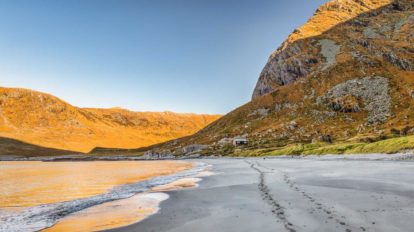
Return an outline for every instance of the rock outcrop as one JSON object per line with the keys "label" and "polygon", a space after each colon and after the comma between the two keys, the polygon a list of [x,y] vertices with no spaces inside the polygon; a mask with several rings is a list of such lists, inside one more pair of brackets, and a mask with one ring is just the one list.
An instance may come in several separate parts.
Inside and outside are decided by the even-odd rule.
{"label": "rock outcrop", "polygon": [[367,122],[373,124],[382,123],[386,121],[390,115],[391,98],[389,94],[389,82],[387,78],[381,77],[366,77],[359,79],[353,79],[337,85],[330,89],[323,98],[326,104],[328,104],[333,110],[347,113],[352,112],[357,112],[361,111],[361,107],[358,102],[359,99],[364,106],[362,109],[368,112],[368,117]]}
{"label": "rock outcrop", "polygon": [[[400,55],[413,52],[402,44],[404,38],[412,41],[412,35],[407,33],[408,26],[414,22],[414,16],[408,12],[411,4],[407,1],[375,0],[334,0],[320,7],[312,18],[302,27],[294,31],[284,43],[271,55],[260,76],[253,93],[252,99],[274,91],[277,87],[290,84],[299,78],[306,78],[317,75],[338,64],[337,56],[341,54],[353,54],[354,58],[366,63],[375,62],[376,58],[381,58],[402,69],[412,71],[413,67],[413,60]],[[389,21],[382,19],[380,23],[369,20],[381,14],[397,14],[403,12]],[[336,27],[350,28],[342,35],[338,35],[335,37],[325,36]],[[383,7],[385,12],[375,11]],[[391,8],[384,7],[388,5],[397,7]]]}

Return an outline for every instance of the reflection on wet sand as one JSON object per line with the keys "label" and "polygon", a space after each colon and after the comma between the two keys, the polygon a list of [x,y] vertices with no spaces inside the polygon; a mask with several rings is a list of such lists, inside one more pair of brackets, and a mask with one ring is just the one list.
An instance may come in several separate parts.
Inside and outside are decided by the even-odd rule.
{"label": "reflection on wet sand", "polygon": [[116,186],[146,180],[156,176],[167,175],[192,168],[194,164],[187,162],[165,161],[124,161],[110,162],[106,161],[88,162],[46,162],[29,161],[25,162],[0,162],[0,208],[18,208],[59,202],[88,197],[104,193]]}
{"label": "reflection on wet sand", "polygon": [[158,206],[160,202],[167,199],[168,195],[164,193],[141,193],[143,194],[138,194],[130,198],[106,203],[89,208],[75,213],[60,220],[54,226],[42,231],[47,232],[72,232],[95,231],[107,230],[108,229],[125,226],[137,222],[158,211],[159,210]]}
{"label": "reflection on wet sand", "polygon": [[[67,232],[100,231],[125,226],[138,222],[155,213],[159,210],[159,204],[164,200],[168,199],[168,195],[162,192],[194,187],[198,186],[197,182],[202,180],[199,178],[183,178],[168,184],[158,186],[153,188],[150,193],[144,193],[138,194],[133,197],[126,199],[110,202],[92,207],[73,214],[60,220],[54,226],[42,231],[47,232]],[[207,171],[203,171],[196,177],[200,177],[212,175],[214,173]]]}

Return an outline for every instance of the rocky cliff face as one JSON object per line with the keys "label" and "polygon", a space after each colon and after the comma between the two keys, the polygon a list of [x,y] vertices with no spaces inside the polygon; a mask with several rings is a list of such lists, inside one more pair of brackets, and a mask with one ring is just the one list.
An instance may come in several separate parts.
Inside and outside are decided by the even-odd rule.
{"label": "rocky cliff face", "polygon": [[[383,12],[378,12],[374,13],[375,10],[388,5],[392,5],[394,11],[403,11],[410,4],[403,1],[381,0],[377,1],[369,0],[336,0],[327,3],[319,8],[311,19],[302,27],[294,31],[280,47],[280,48],[271,55],[260,76],[252,97],[253,99],[273,91],[279,86],[290,84],[299,78],[306,78],[312,75],[316,75],[337,64],[336,57],[341,53],[346,52],[353,55],[355,59],[368,59],[362,57],[360,45],[367,46],[372,46],[368,55],[380,56],[401,67],[408,70],[412,69],[411,64],[407,61],[400,58],[396,52],[404,53],[392,45],[390,49],[382,48],[378,48],[374,45],[368,43],[367,39],[379,46],[384,42],[388,44],[402,42],[400,38],[404,37],[401,27],[412,22],[412,16],[406,15],[409,18],[399,18],[397,15],[396,20],[381,25],[376,22],[370,21],[370,14],[380,14]],[[321,34],[329,34],[327,32],[335,27],[339,27],[342,23],[344,27],[349,27],[350,30],[339,39],[325,38]],[[357,17],[364,18],[364,20],[353,19]],[[359,15],[366,13],[366,18]],[[376,52],[381,52],[383,53],[374,54]],[[371,15],[372,19],[376,15]]]}
{"label": "rocky cliff face", "polygon": [[168,112],[157,113],[149,112],[134,112],[118,108],[108,109],[92,109],[75,107],[51,95],[24,89],[0,88],[0,136],[19,140],[29,143],[51,148],[64,149],[83,152],[87,152],[95,147],[128,148],[136,148],[166,141],[172,139],[193,134],[218,118],[218,115],[179,114]]}
{"label": "rocky cliff face", "polygon": [[210,153],[226,153],[226,146],[221,145],[219,141],[225,141],[239,135],[247,136],[249,140],[249,148],[272,148],[294,143],[310,143],[315,140],[332,141],[361,140],[366,138],[379,139],[396,134],[414,133],[414,2],[410,0],[334,0],[320,7],[308,23],[293,32],[280,48],[271,55],[261,74],[253,94],[252,101],[231,112],[193,136],[163,146],[162,149],[178,150],[175,147],[191,144],[210,144]]}

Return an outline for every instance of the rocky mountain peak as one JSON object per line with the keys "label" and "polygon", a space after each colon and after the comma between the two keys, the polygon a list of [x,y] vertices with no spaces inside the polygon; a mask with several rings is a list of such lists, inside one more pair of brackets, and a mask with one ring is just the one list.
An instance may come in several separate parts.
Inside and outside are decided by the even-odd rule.
{"label": "rocky mountain peak", "polygon": [[253,99],[273,91],[278,86],[289,84],[298,78],[306,76],[313,72],[311,66],[315,66],[324,65],[321,63],[317,64],[318,59],[309,54],[315,50],[325,49],[331,56],[339,54],[338,47],[328,41],[322,41],[315,44],[320,46],[315,46],[310,49],[304,48],[304,40],[310,40],[311,38],[319,36],[335,27],[352,19],[360,15],[394,3],[399,4],[398,2],[390,0],[333,0],[319,7],[312,17],[301,27],[293,31],[287,39],[276,51],[272,53],[260,76],[253,93],[252,97]]}

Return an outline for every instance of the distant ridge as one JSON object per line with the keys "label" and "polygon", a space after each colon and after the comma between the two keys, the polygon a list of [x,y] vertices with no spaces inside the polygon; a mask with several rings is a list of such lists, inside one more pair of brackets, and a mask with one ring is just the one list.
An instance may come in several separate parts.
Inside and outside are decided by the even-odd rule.
{"label": "distant ridge", "polygon": [[117,107],[108,109],[88,108],[78,108],[52,95],[31,90],[15,88],[0,88],[0,136],[10,138],[45,147],[82,152],[88,152],[96,147],[133,148],[138,148],[193,134],[221,116],[218,115],[181,114],[169,112],[135,112]]}

